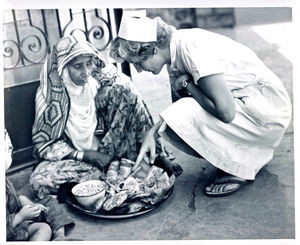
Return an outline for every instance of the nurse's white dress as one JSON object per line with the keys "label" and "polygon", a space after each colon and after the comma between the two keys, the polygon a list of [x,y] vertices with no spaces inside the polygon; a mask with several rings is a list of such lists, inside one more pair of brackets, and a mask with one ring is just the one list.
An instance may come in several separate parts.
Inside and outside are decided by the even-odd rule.
{"label": "nurse's white dress", "polygon": [[[193,29],[178,30],[174,34],[170,45],[171,57],[171,64],[168,68],[171,83],[182,74],[191,74],[196,84],[200,77],[214,74],[223,73],[225,81],[235,99],[236,115],[233,121],[227,124],[217,119],[204,110],[194,99],[189,97],[183,98],[174,103],[160,114],[167,125],[171,128],[190,146],[214,166],[226,172],[244,179],[253,180],[260,169],[272,159],[274,149],[280,142],[291,118],[291,104],[287,93],[279,78],[265,66],[252,50],[226,37],[197,28]],[[159,132],[163,135],[163,125]]]}

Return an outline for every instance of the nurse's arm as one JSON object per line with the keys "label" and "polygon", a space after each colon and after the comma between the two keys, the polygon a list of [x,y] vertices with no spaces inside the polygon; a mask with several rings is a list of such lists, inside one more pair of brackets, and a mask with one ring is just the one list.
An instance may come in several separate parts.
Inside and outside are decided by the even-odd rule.
{"label": "nurse's arm", "polygon": [[196,84],[192,82],[188,83],[187,90],[202,107],[208,112],[212,115],[225,123],[230,123],[234,119],[235,115],[235,104],[234,99],[232,94],[228,88],[223,78],[223,74],[216,74],[202,77],[198,80]]}

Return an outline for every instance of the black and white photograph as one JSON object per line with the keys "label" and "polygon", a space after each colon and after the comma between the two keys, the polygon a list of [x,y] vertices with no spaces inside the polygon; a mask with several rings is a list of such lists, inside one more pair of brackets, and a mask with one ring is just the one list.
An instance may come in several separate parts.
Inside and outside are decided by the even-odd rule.
{"label": "black and white photograph", "polygon": [[292,1],[268,1],[264,4],[223,4],[218,1],[208,4],[192,2],[145,4],[132,2],[102,3],[105,1],[69,2],[49,1],[45,4],[32,0],[18,5],[16,1],[4,0],[2,11],[2,88],[1,101],[2,105],[1,150],[4,161],[1,165],[1,244],[27,244],[34,241],[64,244],[217,244],[296,244],[296,191],[297,173],[295,164],[297,157],[295,126],[296,46],[295,6]]}

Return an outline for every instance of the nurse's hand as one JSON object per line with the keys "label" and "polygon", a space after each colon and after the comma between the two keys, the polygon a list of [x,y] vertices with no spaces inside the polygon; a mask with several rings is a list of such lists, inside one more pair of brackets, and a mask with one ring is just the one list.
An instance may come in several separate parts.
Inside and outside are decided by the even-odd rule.
{"label": "nurse's hand", "polygon": [[191,75],[187,74],[183,74],[185,75],[182,75],[176,79],[176,80],[171,83],[171,87],[174,92],[180,91],[181,90],[185,88],[182,85],[183,82],[192,79]]}
{"label": "nurse's hand", "polygon": [[153,164],[156,156],[156,144],[155,140],[154,133],[150,130],[147,134],[140,149],[140,151],[135,164],[132,169],[133,172],[139,165],[142,160],[149,164]]}
{"label": "nurse's hand", "polygon": [[159,129],[163,122],[161,119],[160,121],[153,126],[146,135],[143,142],[142,146],[141,146],[139,154],[136,160],[136,162],[132,169],[133,171],[139,167],[139,165],[144,158],[144,160],[146,163],[153,164],[157,155],[156,154],[156,139],[157,133]]}

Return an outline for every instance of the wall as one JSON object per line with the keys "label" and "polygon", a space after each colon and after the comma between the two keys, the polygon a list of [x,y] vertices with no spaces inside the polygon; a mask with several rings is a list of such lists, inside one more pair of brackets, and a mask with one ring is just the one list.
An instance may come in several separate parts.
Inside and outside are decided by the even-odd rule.
{"label": "wall", "polygon": [[152,18],[156,16],[160,16],[163,20],[179,29],[184,28],[198,27],[203,28],[210,28],[233,27],[235,24],[234,8],[169,8],[157,9],[149,8],[146,15]]}
{"label": "wall", "polygon": [[282,22],[290,22],[291,20],[292,12],[292,8],[284,7],[274,7],[272,8],[268,7],[263,7],[257,8],[237,8],[235,9],[235,13],[236,25],[242,26],[243,25],[255,25],[266,24]]}

